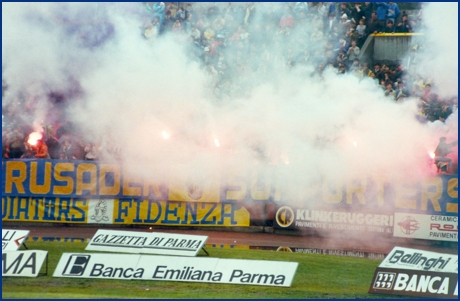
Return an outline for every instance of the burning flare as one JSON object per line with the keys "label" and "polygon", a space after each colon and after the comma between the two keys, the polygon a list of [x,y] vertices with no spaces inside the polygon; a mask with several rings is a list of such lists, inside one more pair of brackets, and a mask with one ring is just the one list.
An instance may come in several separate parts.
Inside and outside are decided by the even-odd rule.
{"label": "burning flare", "polygon": [[164,131],[162,131],[162,135],[163,139],[167,140],[168,139],[170,138],[170,134],[168,132]]}
{"label": "burning flare", "polygon": [[37,144],[38,140],[40,140],[42,138],[42,134],[38,132],[32,132],[29,136],[27,143],[34,146]]}

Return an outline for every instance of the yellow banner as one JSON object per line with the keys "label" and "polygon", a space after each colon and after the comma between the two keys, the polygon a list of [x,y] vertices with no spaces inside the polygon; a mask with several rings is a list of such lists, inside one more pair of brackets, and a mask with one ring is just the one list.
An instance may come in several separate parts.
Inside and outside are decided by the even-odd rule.
{"label": "yellow banner", "polygon": [[121,200],[115,200],[113,220],[113,224],[137,224],[160,225],[193,226],[249,226],[250,218],[249,212],[245,208],[234,203],[206,203],[144,200],[136,199],[123,199]]}
{"label": "yellow banner", "polygon": [[80,199],[64,198],[2,197],[2,221],[39,222],[64,223],[99,224],[136,224],[159,225],[194,226],[250,226],[250,214],[245,208],[234,203],[207,203],[172,201],[158,201],[143,199]]}

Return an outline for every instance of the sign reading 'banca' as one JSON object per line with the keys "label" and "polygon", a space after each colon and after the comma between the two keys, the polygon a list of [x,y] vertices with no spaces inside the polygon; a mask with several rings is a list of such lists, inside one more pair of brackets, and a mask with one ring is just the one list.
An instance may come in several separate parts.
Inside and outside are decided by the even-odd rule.
{"label": "sign reading 'banca'", "polygon": [[206,243],[208,236],[175,234],[167,233],[160,233],[108,230],[103,230],[99,229],[87,245],[86,250],[101,251],[135,253],[152,254],[170,255],[191,256],[195,256]]}
{"label": "sign reading 'banca'", "polygon": [[440,253],[414,249],[409,248],[395,247],[382,262],[376,270],[368,293],[400,295],[423,297],[442,298],[458,298],[458,255]]}

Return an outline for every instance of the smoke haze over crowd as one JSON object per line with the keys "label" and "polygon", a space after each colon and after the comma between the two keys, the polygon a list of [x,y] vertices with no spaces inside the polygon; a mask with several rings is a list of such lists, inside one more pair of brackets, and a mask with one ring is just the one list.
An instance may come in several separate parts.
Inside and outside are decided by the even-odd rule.
{"label": "smoke haze over crowd", "polygon": [[[242,96],[221,102],[212,99],[213,79],[195,62],[187,58],[189,50],[180,39],[172,35],[159,38],[151,45],[138,32],[145,11],[139,3],[2,3],[2,69],[9,86],[8,94],[2,101],[9,102],[22,93],[36,102],[35,116],[24,117],[39,124],[48,117],[46,112],[52,110],[47,95],[54,90],[67,96],[66,112],[86,138],[99,139],[118,149],[124,166],[135,176],[148,178],[154,181],[183,181],[189,179],[205,183],[221,174],[228,175],[271,177],[274,173],[279,182],[292,184],[292,197],[296,197],[297,191],[313,187],[323,178],[345,180],[369,176],[387,179],[417,179],[428,174],[427,153],[433,151],[440,136],[447,136],[449,141],[458,137],[458,112],[453,113],[447,121],[422,124],[416,120],[417,104],[414,98],[399,104],[386,98],[371,80],[359,80],[352,76],[340,76],[330,70],[325,70],[323,78],[306,76],[314,67],[301,67],[289,70],[280,67],[254,82],[233,78],[249,90]],[[450,31],[445,29],[446,19],[458,24],[458,3],[428,3],[424,9],[426,23],[427,56],[422,59],[426,64],[426,75],[433,79],[439,95],[449,97],[457,95],[458,69],[458,27],[449,22]],[[281,46],[261,41],[268,49]],[[84,26],[80,22],[97,20]]]}

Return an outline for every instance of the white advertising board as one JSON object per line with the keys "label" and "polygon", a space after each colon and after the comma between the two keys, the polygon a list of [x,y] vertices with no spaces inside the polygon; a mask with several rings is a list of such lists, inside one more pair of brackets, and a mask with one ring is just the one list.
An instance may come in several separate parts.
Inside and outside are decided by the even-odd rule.
{"label": "white advertising board", "polygon": [[8,276],[25,277],[37,277],[47,255],[47,251],[37,250],[29,250],[25,251],[7,251],[2,253],[2,277]]}
{"label": "white advertising board", "polygon": [[20,230],[6,229],[2,229],[2,252],[7,251],[15,251],[19,249],[22,244],[29,234],[30,230]]}
{"label": "white advertising board", "polygon": [[52,277],[93,278],[109,279],[173,281],[200,282],[276,286],[291,286],[298,264],[295,262],[251,260],[224,259],[204,257],[180,257],[125,254],[96,254],[74,253],[63,253]]}
{"label": "white advertising board", "polygon": [[451,273],[458,273],[458,255],[440,253],[401,247],[395,247],[386,257],[378,267],[385,268],[401,269],[412,270],[429,271]]}
{"label": "white advertising board", "polygon": [[116,252],[151,254],[188,256],[195,256],[206,243],[208,236],[160,233],[128,231],[106,230],[99,229],[90,241],[85,250],[95,251]]}
{"label": "white advertising board", "polygon": [[394,231],[393,232],[395,237],[400,237],[418,239],[458,242],[458,216],[429,215],[401,213],[396,212],[395,215]]}

